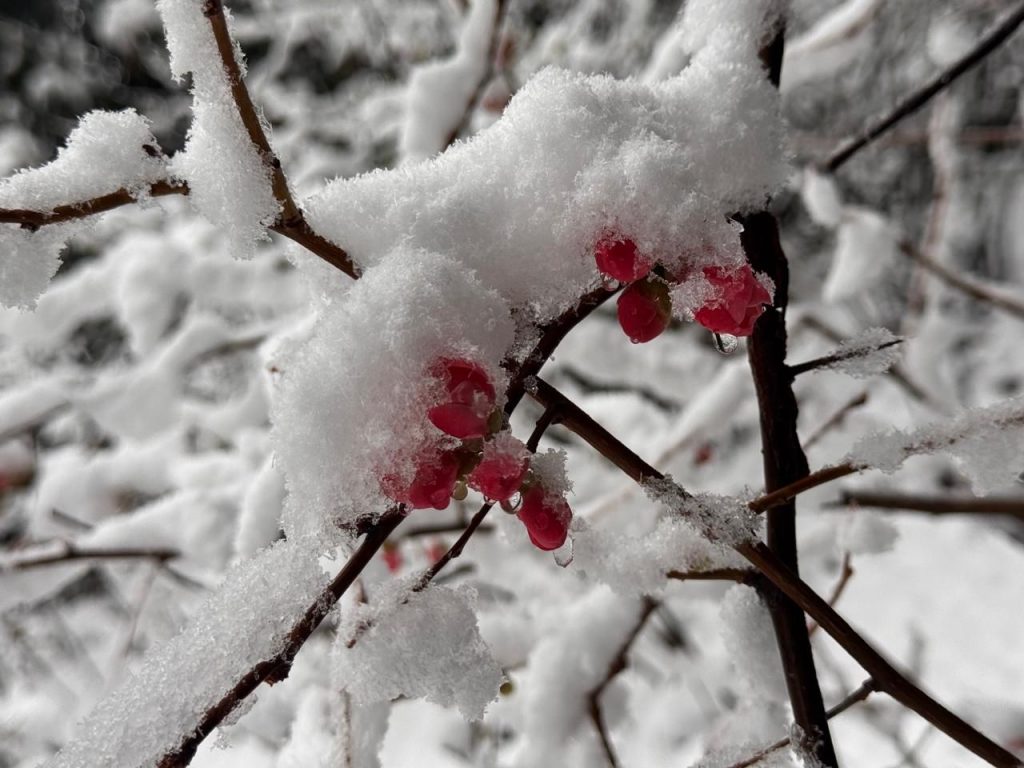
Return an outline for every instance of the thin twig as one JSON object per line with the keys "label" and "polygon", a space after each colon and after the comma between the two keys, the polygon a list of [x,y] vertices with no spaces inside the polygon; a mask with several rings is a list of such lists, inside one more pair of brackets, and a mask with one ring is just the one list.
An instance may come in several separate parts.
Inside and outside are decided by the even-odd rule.
{"label": "thin twig", "polygon": [[[735,550],[814,620],[872,676],[878,687],[909,709],[915,712],[963,746],[997,768],[1018,768],[1022,764],[1016,757],[982,734],[913,683],[878,652],[833,608],[780,560],[769,548],[759,541],[742,541],[733,545]],[[625,474],[638,482],[656,479],[665,480],[664,476],[637,456],[634,452],[615,438],[564,395],[540,379],[536,379],[530,395],[544,406],[556,405],[559,410],[559,423],[577,434],[608,459]],[[684,497],[690,497],[684,488],[676,485],[675,492]]]}
{"label": "thin twig", "polygon": [[802,493],[837,479],[856,473],[866,468],[849,463],[830,466],[815,471],[801,479],[774,491],[763,495],[749,502],[748,507],[755,512],[763,512],[784,503]]}
{"label": "thin twig", "polygon": [[834,413],[804,441],[803,446],[805,452],[809,451],[818,441],[834,428],[838,427],[853,410],[866,404],[868,400],[868,390],[863,390],[850,399]]}
{"label": "thin twig", "polygon": [[[919,384],[915,382],[903,368],[900,363],[896,363],[885,372],[891,378],[913,398],[927,405],[939,413],[946,413],[947,409]],[[840,332],[817,317],[812,315],[806,315],[801,318],[800,323],[836,343],[843,342],[844,336]]]}
{"label": "thin twig", "polygon": [[1004,311],[1018,319],[1024,320],[1024,302],[997,292],[982,282],[963,276],[934,260],[908,241],[902,241],[899,245],[901,251],[917,263],[947,284],[974,299]]}
{"label": "thin twig", "polygon": [[600,739],[608,763],[611,768],[619,768],[619,762],[602,717],[600,705],[600,697],[614,678],[626,668],[629,652],[646,623],[648,618],[659,604],[651,599],[645,599],[639,618],[628,636],[624,640],[617,653],[610,663],[605,677],[592,689],[587,693],[589,714]]}
{"label": "thin twig", "polygon": [[[138,198],[126,189],[122,189],[87,200],[56,206],[49,211],[43,212],[25,209],[0,209],[0,223],[17,224],[26,229],[33,230],[46,226],[84,218],[139,202]],[[188,188],[185,183],[171,181],[158,181],[149,186],[147,197],[160,197],[172,195],[188,195]]]}
{"label": "thin twig", "polygon": [[701,571],[684,571],[672,570],[665,574],[667,578],[680,581],[730,581],[743,584],[748,584],[752,582],[758,573],[754,570],[749,568],[720,568]]}
{"label": "thin twig", "polygon": [[[839,577],[828,599],[828,604],[834,609],[846,588],[854,572],[851,563],[851,553],[848,551],[844,553]],[[819,627],[818,623],[811,621],[808,626],[808,636],[813,635]]]}
{"label": "thin twig", "polygon": [[891,492],[851,490],[842,490],[838,500],[828,506],[847,506],[870,507],[882,509],[896,509],[923,512],[935,515],[960,514],[988,514],[1009,516],[1024,520],[1024,497],[1009,498],[1003,497],[970,497],[932,496]]}
{"label": "thin twig", "polygon": [[890,113],[877,120],[858,135],[841,145],[821,166],[825,171],[834,172],[862,149],[905,118],[915,112],[958,78],[982,61],[1002,43],[1011,36],[1024,20],[1024,1],[1020,3],[987,32],[972,49],[914,93],[905,98],[894,107]]}
{"label": "thin twig", "polygon": [[168,548],[135,548],[131,547],[109,548],[78,547],[66,542],[60,550],[55,551],[51,549],[40,553],[24,552],[9,553],[7,557],[0,561],[0,572],[7,570],[23,571],[42,567],[59,565],[83,560],[100,561],[125,560],[153,560],[161,563],[179,557],[180,553],[176,550]]}
{"label": "thin twig", "polygon": [[[866,700],[871,694],[877,690],[874,680],[869,678],[863,684],[834,706],[827,710],[826,715],[829,720],[844,712],[855,704]],[[774,753],[788,746],[791,742],[791,737],[784,737],[747,758],[730,766],[729,768],[750,768]]]}
{"label": "thin twig", "polygon": [[798,364],[789,366],[789,374],[793,377],[822,368],[827,368],[841,362],[866,356],[902,343],[903,339],[899,338],[865,349],[843,350]]}

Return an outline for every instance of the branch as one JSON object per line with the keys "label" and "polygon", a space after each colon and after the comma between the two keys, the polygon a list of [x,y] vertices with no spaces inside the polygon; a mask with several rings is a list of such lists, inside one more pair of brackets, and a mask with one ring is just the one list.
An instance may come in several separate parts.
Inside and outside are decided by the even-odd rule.
{"label": "branch", "polygon": [[849,400],[835,412],[816,430],[804,441],[803,446],[805,453],[827,433],[842,423],[851,411],[866,404],[868,400],[868,390],[863,390]]}
{"label": "branch", "polygon": [[0,559],[0,573],[7,571],[20,571],[43,567],[63,564],[83,560],[103,561],[140,559],[153,560],[161,563],[180,556],[179,551],[168,548],[107,548],[77,547],[70,543],[64,543],[61,549],[56,551],[50,550],[42,553],[22,552],[9,553],[9,559]]}
{"label": "branch", "polygon": [[667,578],[680,581],[731,581],[743,584],[749,584],[753,582],[757,574],[755,570],[747,568],[721,568],[702,571],[683,571],[673,570],[666,573]]}
{"label": "branch", "polygon": [[374,556],[385,540],[405,517],[400,507],[383,516],[378,524],[369,531],[362,543],[349,559],[336,577],[318,597],[288,634],[283,648],[273,657],[260,662],[250,669],[222,699],[203,714],[196,727],[176,749],[164,755],[157,768],[181,768],[188,765],[202,741],[250,695],[265,681],[275,681],[283,679],[297,653]]}
{"label": "branch", "polygon": [[1024,520],[1024,498],[972,497],[929,496],[903,493],[850,490],[842,490],[839,498],[832,506],[856,506],[917,511],[935,515],[958,514],[988,514],[1009,516]]}
{"label": "branch", "polygon": [[827,368],[837,363],[866,356],[902,343],[903,339],[899,338],[869,348],[840,351],[795,365],[789,367],[789,374],[793,377],[822,368]]}
{"label": "branch", "polygon": [[[848,550],[845,554],[842,561],[840,574],[831,594],[828,599],[828,604],[834,608],[841,597],[854,573],[851,563],[851,555]],[[817,623],[811,622],[808,627],[808,635],[811,636],[820,627]]]}
{"label": "branch", "polygon": [[824,171],[834,172],[862,149],[902,120],[915,112],[962,75],[982,61],[1002,43],[1011,36],[1024,20],[1024,1],[1020,3],[979,40],[975,47],[919,89],[898,103],[889,114],[877,120],[858,135],[841,145],[821,166]]}
{"label": "branch", "polygon": [[588,692],[587,697],[589,701],[589,713],[603,747],[610,768],[619,768],[619,763],[617,757],[601,715],[600,700],[601,695],[614,678],[626,668],[628,654],[644,626],[648,618],[657,606],[656,601],[645,599],[641,614],[633,629],[624,641],[616,655],[610,663],[605,677],[600,683]]}
{"label": "branch", "polygon": [[901,241],[899,245],[901,251],[917,263],[947,284],[976,300],[1002,310],[1020,320],[1024,320],[1024,303],[1010,296],[998,293],[982,282],[960,275],[931,258],[908,241]]}
{"label": "branch", "polygon": [[[44,226],[85,218],[140,201],[130,191],[122,189],[110,194],[87,200],[58,206],[51,211],[45,212],[23,209],[0,209],[0,223],[17,224],[27,229],[34,230]],[[296,219],[275,222],[269,229],[290,239],[354,279],[359,278],[359,271],[345,250],[315,232],[301,215]],[[187,196],[190,190],[184,182],[159,181],[151,185],[148,191],[148,197],[159,197],[173,195]]]}
{"label": "branch", "polygon": [[[0,223],[17,224],[26,229],[35,230],[47,225],[57,224],[84,218],[138,202],[137,197],[124,188],[111,193],[87,200],[54,207],[51,211],[45,212],[23,209],[0,209]],[[171,195],[188,195],[188,188],[183,182],[159,181],[151,185],[148,191],[148,197],[159,197]]]}
{"label": "branch", "polygon": [[849,463],[844,463],[839,465],[829,466],[816,471],[798,480],[759,497],[749,502],[748,507],[755,512],[763,512],[785,503],[800,494],[819,486],[835,480],[861,471],[866,468]]}
{"label": "branch", "polygon": [[[769,274],[775,285],[774,305],[767,308],[755,325],[747,347],[749,361],[758,403],[765,490],[772,491],[805,478],[810,472],[797,430],[799,408],[792,388],[794,372],[786,363],[788,340],[785,315],[788,302],[789,266],[780,242],[777,222],[771,214],[764,212],[742,218],[741,243],[752,269]],[[800,749],[814,764],[837,767],[838,761],[829,728],[805,618],[800,609],[767,583],[756,585],[771,615],[795,723],[800,730]],[[790,498],[768,510],[766,517],[767,546],[795,575],[799,575],[795,501]]]}
{"label": "branch", "polygon": [[[886,371],[886,375],[890,377],[913,398],[929,406],[940,413],[946,413],[947,409],[940,403],[921,386],[912,380],[898,361]],[[811,315],[807,315],[800,318],[801,323],[835,343],[841,343],[844,338],[842,334],[819,318]]]}
{"label": "branch", "polygon": [[[866,700],[877,688],[874,680],[870,678],[841,701],[826,711],[826,715],[829,720],[844,712],[855,704]],[[759,751],[752,756],[730,766],[730,768],[748,768],[758,763],[770,755],[788,746],[791,742],[791,737],[784,737],[771,745]]]}
{"label": "branch", "polygon": [[257,149],[265,166],[271,174],[273,193],[282,208],[281,222],[287,225],[299,222],[303,217],[292,197],[279,160],[273,152],[263,128],[262,123],[245,85],[235,54],[235,46],[228,29],[222,0],[205,0],[202,11],[210,22],[220,58],[241,120],[250,139]]}
{"label": "branch", "polygon": [[[1016,757],[986,737],[915,685],[880,654],[830,606],[793,572],[762,542],[741,541],[733,548],[816,622],[871,675],[880,690],[885,692],[972,752],[997,768],[1018,768],[1021,764]],[[531,396],[544,406],[555,405],[559,408],[559,423],[577,434],[612,462],[625,474],[638,482],[666,478],[605,430],[569,399],[542,380],[535,378]],[[674,488],[681,497],[689,498],[687,491],[678,485]],[[584,430],[577,432],[577,426]]]}

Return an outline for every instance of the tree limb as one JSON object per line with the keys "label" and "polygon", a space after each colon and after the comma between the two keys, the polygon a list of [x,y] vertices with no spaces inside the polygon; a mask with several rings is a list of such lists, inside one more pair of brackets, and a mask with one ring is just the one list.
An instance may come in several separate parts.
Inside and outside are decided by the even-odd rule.
{"label": "tree limb", "polygon": [[[1022,765],[1016,757],[982,734],[913,683],[877,651],[822,598],[793,572],[762,542],[744,541],[734,545],[735,550],[744,557],[781,591],[813,619],[873,677],[878,687],[909,709],[915,712],[970,751],[997,768],[1017,768]],[[543,406],[557,405],[561,424],[577,434],[635,481],[666,480],[663,475],[640,458],[561,393],[542,380],[536,378],[530,395]],[[675,491],[684,497],[689,497],[688,491],[677,485]]]}
{"label": "tree limb", "polygon": [[1003,19],[995,24],[978,42],[973,48],[915,92],[904,98],[886,115],[878,119],[868,126],[859,134],[839,146],[821,166],[823,170],[834,173],[859,151],[904,119],[915,112],[962,75],[982,61],[1014,33],[1024,20],[1024,2],[1020,2]]}

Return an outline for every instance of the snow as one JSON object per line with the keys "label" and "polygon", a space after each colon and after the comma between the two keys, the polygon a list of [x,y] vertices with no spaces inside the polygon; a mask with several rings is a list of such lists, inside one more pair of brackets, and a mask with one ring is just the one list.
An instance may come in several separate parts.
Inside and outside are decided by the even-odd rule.
{"label": "snow", "polygon": [[1002,489],[1018,481],[1023,468],[1018,462],[1024,454],[1024,399],[1014,398],[991,406],[971,409],[946,422],[930,424],[916,428],[869,435],[857,443],[847,457],[847,461],[858,467],[879,469],[885,472],[894,472],[909,456],[939,452],[951,454],[968,475],[975,493],[983,494]]}
{"label": "snow", "polygon": [[861,207],[846,206],[838,229],[836,246],[831,268],[822,289],[822,299],[832,302],[850,298],[870,290],[877,285],[897,258],[897,236],[891,223],[878,213]]}
{"label": "snow", "polygon": [[669,475],[659,479],[648,479],[643,483],[644,491],[651,500],[664,506],[687,522],[712,542],[724,547],[734,547],[754,540],[758,535],[762,519],[749,509],[746,502],[740,498],[705,493],[687,494]]}
{"label": "snow", "polygon": [[823,227],[836,228],[841,222],[843,205],[842,198],[835,180],[831,175],[823,174],[812,168],[808,168],[804,171],[802,179],[801,194],[804,205],[812,220]]}
{"label": "snow", "polygon": [[327,583],[316,556],[319,546],[311,549],[309,541],[292,540],[272,546],[230,570],[221,586],[183,632],[150,653],[145,665],[105,696],[88,717],[76,728],[76,737],[48,764],[49,768],[121,768],[128,765],[152,765],[195,729],[204,712],[220,700],[253,665],[278,653],[284,646],[289,632]]}
{"label": "snow", "polygon": [[604,587],[597,587],[566,609],[562,617],[562,631],[540,641],[530,655],[521,690],[523,719],[514,760],[516,766],[563,764],[567,751],[579,740],[577,734],[587,717],[590,692],[605,679],[612,662],[635,627],[640,615],[639,601],[620,597]]}
{"label": "snow", "polygon": [[835,361],[826,366],[825,369],[843,373],[857,379],[866,379],[880,374],[891,368],[900,357],[901,351],[898,342],[902,340],[886,328],[870,328],[851,338],[843,341],[838,348],[828,355],[837,357]]}
{"label": "snow", "polygon": [[[188,183],[190,201],[197,211],[226,234],[232,255],[243,258],[251,256],[258,241],[270,239],[266,230],[278,216],[280,205],[273,194],[270,171],[245,129],[232,96],[230,84],[221,62],[210,22],[202,13],[202,4],[196,0],[158,0],[157,5],[165,27],[172,75],[179,81],[191,72],[193,91],[193,121],[184,150],[175,155],[171,163],[172,174]],[[234,54],[244,75],[240,52],[236,49]],[[264,135],[270,132],[264,122]]]}
{"label": "snow", "polygon": [[370,604],[360,605],[345,615],[335,650],[335,677],[357,704],[364,705],[404,697],[421,698],[445,706],[456,706],[466,719],[479,720],[496,695],[503,676],[480,635],[475,614],[471,606],[472,592],[433,585],[417,592],[409,590],[422,576],[417,574],[406,579],[394,581],[381,590]]}
{"label": "snow", "polygon": [[498,7],[497,0],[475,0],[470,4],[454,54],[444,60],[423,65],[414,69],[408,82],[406,115],[400,140],[400,150],[405,161],[415,161],[428,158],[445,148],[448,139],[459,126],[464,114],[473,106],[470,102],[479,84],[488,72],[492,33],[497,22]]}
{"label": "snow", "polygon": [[39,168],[24,170],[0,181],[0,207],[48,212],[59,206],[87,201],[125,188],[135,197],[144,198],[150,185],[167,177],[166,161],[159,152],[148,121],[131,108],[120,112],[93,111],[83,116],[67,138],[66,145],[53,161]]}
{"label": "snow", "polygon": [[726,650],[742,680],[747,695],[761,703],[775,702],[784,703],[788,701],[788,695],[771,617],[767,607],[755,589],[742,585],[733,585],[726,593],[721,605],[722,632]]}

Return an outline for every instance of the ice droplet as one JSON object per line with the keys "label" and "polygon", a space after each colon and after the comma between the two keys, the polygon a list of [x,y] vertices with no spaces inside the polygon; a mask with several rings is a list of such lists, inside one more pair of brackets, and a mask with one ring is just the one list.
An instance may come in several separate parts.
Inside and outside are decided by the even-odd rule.
{"label": "ice droplet", "polygon": [[713,333],[715,347],[718,352],[724,355],[732,354],[738,348],[738,338],[734,335]]}
{"label": "ice droplet", "polygon": [[567,567],[572,563],[574,554],[573,549],[573,541],[570,536],[565,544],[553,553],[556,564],[563,568]]}

